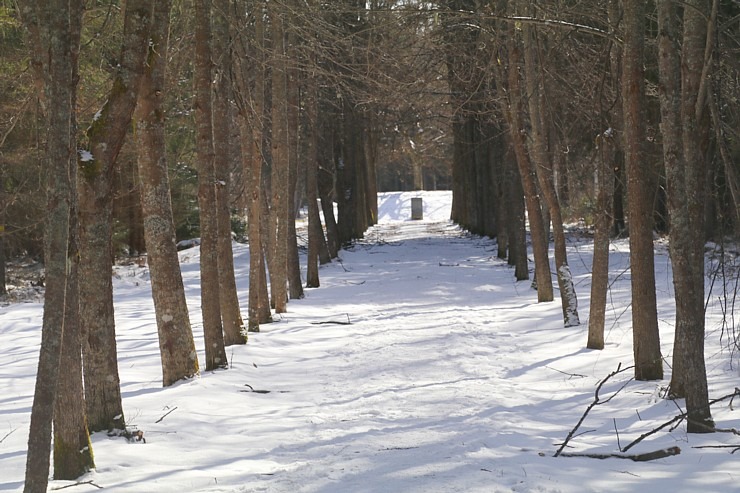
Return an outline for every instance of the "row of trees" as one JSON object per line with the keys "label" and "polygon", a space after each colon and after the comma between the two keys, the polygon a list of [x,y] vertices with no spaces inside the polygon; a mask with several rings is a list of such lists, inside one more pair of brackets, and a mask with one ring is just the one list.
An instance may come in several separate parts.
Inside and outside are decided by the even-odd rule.
{"label": "row of trees", "polygon": [[[609,231],[624,226],[624,202],[628,219],[631,264],[633,340],[636,380],[663,379],[663,358],[660,347],[655,290],[653,230],[668,229],[677,309],[670,396],[686,398],[689,432],[712,431],[713,424],[709,408],[704,353],[704,245],[707,238],[718,238],[740,227],[737,128],[737,66],[732,53],[737,50],[738,5],[709,0],[641,2],[611,0],[591,3],[586,11],[580,2],[555,2],[450,0],[444,3],[443,47],[455,47],[447,52],[448,78],[454,106],[453,219],[476,232],[498,237],[499,254],[515,265],[524,265],[523,230],[524,205],[529,219],[538,301],[553,300],[548,248],[550,232],[554,240],[555,269],[566,327],[578,324],[577,299],[567,260],[562,203],[574,186],[589,187],[596,198],[595,224],[596,230],[588,348],[604,348],[604,308],[607,294]],[[592,155],[591,179],[565,183],[564,159]],[[565,76],[564,65],[583,74],[583,78]],[[527,270],[519,269],[518,278],[527,278]],[[510,166],[518,168],[518,177],[511,173]]]}
{"label": "row of trees", "polygon": [[[631,248],[636,379],[663,378],[655,301],[652,234],[669,224],[677,303],[677,322],[671,393],[687,399],[690,432],[711,430],[703,355],[703,239],[740,228],[738,213],[737,62],[730,54],[737,49],[738,9],[734,3],[710,0],[640,2],[607,0],[597,2],[505,0],[441,0],[436,2],[251,0],[127,1],[123,10],[117,1],[39,0],[3,5],[2,19],[8,19],[13,68],[22,66],[24,49],[31,54],[26,87],[3,80],[16,93],[29,95],[23,105],[3,103],[3,114],[18,115],[0,142],[20,164],[44,156],[36,168],[46,187],[45,231],[46,299],[27,468],[26,491],[46,490],[52,417],[54,421],[54,477],[73,479],[93,465],[88,431],[126,429],[117,370],[110,270],[117,231],[128,223],[131,249],[148,251],[165,386],[199,372],[175,246],[179,217],[198,221],[201,244],[201,296],[207,371],[227,367],[225,346],[246,343],[247,335],[303,294],[294,216],[304,197],[309,209],[307,288],[320,286],[318,265],[336,256],[341,245],[359,237],[377,219],[377,183],[402,183],[397,170],[404,162],[417,189],[446,179],[438,164],[451,161],[452,219],[471,231],[498,238],[499,255],[514,265],[517,279],[529,278],[524,217],[529,219],[538,302],[555,299],[547,250],[551,233],[555,243],[555,267],[565,325],[579,325],[577,299],[567,260],[564,223],[568,215],[589,216],[596,230],[588,347],[602,349],[610,234],[623,232],[628,217]],[[244,211],[250,246],[249,301],[246,322],[242,319],[234,280],[230,212]],[[15,207],[26,200],[15,167],[4,166],[2,179]],[[140,196],[135,206],[121,199],[123,188]],[[123,222],[119,204],[141,209]],[[59,363],[75,370],[58,374]],[[20,131],[46,127],[45,134]],[[122,166],[128,155],[136,166]]]}

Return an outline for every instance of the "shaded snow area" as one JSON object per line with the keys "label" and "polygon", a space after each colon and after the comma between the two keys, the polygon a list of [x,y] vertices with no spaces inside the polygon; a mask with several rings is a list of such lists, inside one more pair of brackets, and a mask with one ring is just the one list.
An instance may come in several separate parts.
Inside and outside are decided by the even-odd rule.
{"label": "shaded snow area", "polygon": [[[620,366],[631,366],[632,350],[627,241],[612,243],[605,351],[586,350],[591,245],[585,237],[569,242],[569,254],[583,325],[564,329],[560,302],[538,304],[529,282],[515,282],[512,268],[496,258],[495,241],[466,234],[448,221],[451,198],[449,192],[381,193],[378,224],[360,242],[341,252],[341,260],[320,268],[321,288],[308,290],[305,299],[289,302],[288,313],[250,337],[248,345],[227,348],[231,369],[210,373],[163,390],[148,271],[140,266],[118,267],[114,281],[120,371],[127,423],[143,432],[147,443],[133,443],[98,432],[92,439],[98,469],[82,478],[111,492],[267,492],[271,493],[480,492],[728,492],[740,489],[738,458],[722,445],[740,444],[740,438],[731,434],[687,435],[683,424],[651,435],[627,452],[637,454],[678,446],[681,455],[646,462],[552,456],[592,401],[599,381]],[[670,267],[665,248],[657,248],[656,261],[660,327],[667,372],[665,381],[630,382],[630,370],[612,377],[601,389],[602,400],[618,393],[610,402],[594,407],[565,451],[573,453],[620,453],[618,449],[676,416],[685,403],[663,400],[662,393],[669,380],[674,320]],[[21,491],[43,305],[26,303],[0,307],[0,491]],[[720,281],[716,279],[707,312],[707,365],[711,398],[731,394],[738,380],[721,322]],[[179,252],[201,363],[203,359],[197,248]],[[243,313],[247,314],[248,245],[233,244]],[[740,427],[740,413],[725,402],[712,407],[718,427]],[[424,198],[424,221],[409,221],[411,196]],[[66,489],[70,492],[97,491],[89,484]],[[53,481],[50,488],[60,488],[72,482]]]}

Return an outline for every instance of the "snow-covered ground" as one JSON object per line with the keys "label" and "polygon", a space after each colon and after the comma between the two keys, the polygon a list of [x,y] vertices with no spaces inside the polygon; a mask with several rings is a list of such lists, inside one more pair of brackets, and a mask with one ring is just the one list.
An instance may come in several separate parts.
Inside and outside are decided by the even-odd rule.
{"label": "snow-covered ground", "polygon": [[[585,350],[590,283],[591,245],[587,239],[571,241],[569,253],[580,302],[581,327],[563,328],[560,302],[538,304],[528,282],[515,282],[512,269],[496,257],[494,241],[465,234],[448,221],[451,196],[448,192],[381,193],[378,225],[368,232],[365,240],[341,252],[341,260],[321,268],[321,287],[288,304],[289,312],[251,337],[247,346],[227,348],[231,367],[162,389],[155,322],[146,267],[117,267],[115,295],[120,370],[127,423],[143,431],[147,443],[131,443],[99,433],[92,436],[97,470],[81,478],[112,492],[418,492],[727,492],[740,490],[740,469],[731,448],[698,447],[740,444],[740,437],[731,434],[687,435],[683,425],[654,434],[628,452],[638,454],[678,445],[681,455],[647,462],[610,459],[552,457],[593,399],[596,385],[613,370],[631,364],[632,345],[627,242],[613,243],[605,351]],[[663,247],[655,249],[659,314],[667,374],[661,382],[630,382],[630,371],[615,376],[602,387],[603,400],[625,386],[611,402],[593,408],[570,443],[569,452],[611,453],[680,413],[677,403],[660,398],[669,378],[674,318],[669,260]],[[0,308],[0,491],[21,491],[43,305],[23,302]],[[707,310],[707,363],[711,398],[730,394],[738,383],[721,325],[718,280]],[[196,341],[203,361],[197,248],[180,252]],[[237,276],[245,314],[247,296],[248,246],[234,244]],[[740,413],[724,402],[712,408],[718,426],[739,427]],[[423,221],[410,221],[410,197],[424,197]],[[66,491],[97,491],[93,484],[79,484]],[[72,482],[53,481],[50,488],[60,488]]]}

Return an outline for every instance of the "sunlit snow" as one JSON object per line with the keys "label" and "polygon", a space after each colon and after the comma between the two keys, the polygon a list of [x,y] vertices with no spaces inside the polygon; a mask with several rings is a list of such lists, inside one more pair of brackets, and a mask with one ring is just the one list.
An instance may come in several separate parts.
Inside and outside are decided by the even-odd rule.
{"label": "sunlit snow", "polygon": [[[579,492],[737,492],[740,470],[732,448],[696,448],[740,444],[740,438],[731,434],[686,435],[684,425],[656,433],[629,451],[638,454],[678,445],[682,451],[678,456],[640,463],[627,460],[552,457],[593,399],[597,383],[620,365],[631,365],[632,347],[627,240],[612,243],[605,350],[586,350],[592,245],[587,237],[570,236],[568,252],[573,278],[580,302],[582,326],[564,328],[560,301],[538,304],[528,281],[515,282],[513,269],[496,257],[495,241],[466,234],[449,222],[450,192],[380,193],[379,224],[366,233],[365,239],[340,253],[341,259],[320,268],[321,287],[288,304],[288,312],[250,337],[248,345],[227,348],[230,368],[162,388],[157,332],[147,269],[136,265],[115,268],[114,282],[120,371],[126,422],[143,433],[147,443],[132,443],[97,432],[92,439],[97,469],[81,478],[112,492],[265,492],[272,493],[481,492],[554,493]],[[662,347],[666,360],[666,381],[629,383],[630,371],[617,376],[602,388],[602,398],[627,385],[613,400],[592,410],[566,451],[611,453],[675,416],[684,405],[660,398],[670,376],[674,314],[669,261],[664,246],[656,250],[656,277]],[[43,305],[23,303],[0,307],[0,492],[21,492]],[[731,393],[738,382],[721,331],[720,281],[716,281],[707,313],[707,366],[711,399]],[[200,362],[204,362],[197,247],[179,252]],[[249,247],[233,244],[242,311],[246,317]],[[725,403],[713,407],[714,418],[722,428],[740,427],[740,414]],[[412,197],[423,197],[424,220],[410,221]],[[71,492],[98,491],[91,484],[66,489]],[[49,488],[60,488],[73,482],[53,481]]]}

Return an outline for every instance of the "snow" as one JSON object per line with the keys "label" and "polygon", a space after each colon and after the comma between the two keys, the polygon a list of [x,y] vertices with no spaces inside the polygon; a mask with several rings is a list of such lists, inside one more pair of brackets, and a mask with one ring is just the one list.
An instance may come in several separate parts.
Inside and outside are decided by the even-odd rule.
{"label": "snow", "polygon": [[85,149],[78,149],[78,153],[80,157],[79,160],[83,162],[87,162],[95,160],[91,152]]}
{"label": "snow", "polygon": [[[250,337],[248,345],[227,348],[230,367],[163,389],[148,271],[137,265],[116,267],[114,279],[120,374],[127,424],[144,432],[145,444],[96,433],[92,438],[97,469],[81,478],[112,492],[311,492],[503,492],[531,493],[668,491],[675,492],[726,492],[738,489],[737,459],[728,448],[695,448],[740,443],[732,434],[687,435],[683,426],[653,434],[628,452],[638,454],[679,445],[682,454],[649,462],[552,456],[592,401],[597,384],[621,365],[632,365],[627,241],[612,243],[605,350],[585,350],[592,246],[587,238],[569,240],[569,259],[585,322],[564,329],[560,302],[538,304],[528,281],[515,282],[512,269],[496,257],[494,241],[464,233],[449,222],[450,192],[380,193],[378,226],[368,231],[364,240],[341,252],[341,260],[321,268],[321,288],[307,290],[306,299],[289,302],[288,313]],[[613,377],[600,389],[603,401],[627,384],[610,402],[592,408],[566,452],[611,453],[675,416],[684,403],[662,400],[662,391],[669,382],[674,319],[670,267],[665,247],[655,249],[660,328],[667,373],[663,382],[633,382],[629,370]],[[21,491],[42,313],[39,302],[0,306],[0,492]],[[728,349],[724,348],[717,280],[707,311],[707,366],[711,399],[730,394],[738,382]],[[200,362],[204,360],[196,248],[179,252]],[[248,246],[234,243],[236,274],[244,314],[247,306]],[[738,414],[726,402],[712,406],[719,427],[739,427]],[[425,220],[410,221],[410,199],[423,198]],[[79,485],[67,491],[95,491],[93,485]],[[50,488],[65,487],[73,482],[52,481]]]}

